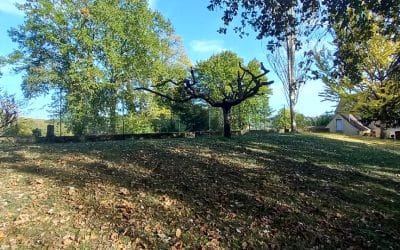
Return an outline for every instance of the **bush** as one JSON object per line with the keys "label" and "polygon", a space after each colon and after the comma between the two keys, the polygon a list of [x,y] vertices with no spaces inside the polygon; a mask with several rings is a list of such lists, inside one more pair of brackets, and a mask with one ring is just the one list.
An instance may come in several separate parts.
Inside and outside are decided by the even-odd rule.
{"label": "bush", "polygon": [[28,125],[24,123],[18,123],[16,124],[11,126],[6,129],[4,133],[5,136],[20,137],[28,137],[32,136],[32,130],[29,125]]}

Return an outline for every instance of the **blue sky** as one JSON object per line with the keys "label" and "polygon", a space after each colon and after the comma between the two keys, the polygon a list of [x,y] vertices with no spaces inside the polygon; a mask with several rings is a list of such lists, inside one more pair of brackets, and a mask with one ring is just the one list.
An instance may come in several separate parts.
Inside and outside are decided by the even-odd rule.
{"label": "blue sky", "polygon": [[[265,41],[257,40],[253,33],[248,37],[242,39],[230,29],[226,35],[216,32],[222,23],[221,18],[221,13],[208,11],[206,7],[208,0],[149,0],[151,8],[159,11],[172,22],[176,32],[182,39],[187,53],[192,62],[194,63],[200,60],[204,60],[214,54],[224,50],[232,50],[247,61],[255,58],[266,63],[266,54]],[[323,87],[322,83],[318,81],[308,81],[300,93],[297,111],[309,116],[314,116],[322,114],[323,112],[333,110],[333,103],[323,102],[318,93],[322,91]],[[0,55],[5,55],[11,52],[16,46],[8,36],[7,31],[10,27],[15,27],[23,22],[23,15],[17,11],[13,4],[17,0],[0,0]],[[50,101],[50,97],[42,97],[33,100],[29,100],[22,111],[22,116],[37,118],[48,118],[47,106]],[[21,77],[15,75],[7,69],[3,69],[3,76],[0,80],[0,87],[11,93],[15,93],[18,97],[22,99],[22,94],[20,89],[21,81]],[[282,86],[272,72],[268,76],[276,82],[272,85],[273,93],[270,100],[270,104],[274,110],[280,109],[286,104],[286,100],[283,94]]]}

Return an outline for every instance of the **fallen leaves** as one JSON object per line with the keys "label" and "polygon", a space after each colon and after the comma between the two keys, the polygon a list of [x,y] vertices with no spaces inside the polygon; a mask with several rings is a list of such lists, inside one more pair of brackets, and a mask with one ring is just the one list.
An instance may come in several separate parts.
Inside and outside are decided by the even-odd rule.
{"label": "fallen leaves", "polygon": [[75,187],[68,187],[67,195],[68,194],[70,196],[74,196],[76,193],[76,191]]}
{"label": "fallen leaves", "polygon": [[0,244],[3,240],[4,241],[5,238],[6,240],[6,234],[5,236],[4,232],[0,231]]}
{"label": "fallen leaves", "polygon": [[44,183],[44,180],[39,178],[38,178],[34,180],[33,184],[35,184],[40,185]]}
{"label": "fallen leaves", "polygon": [[126,188],[120,188],[119,193],[121,195],[125,195],[125,196],[130,194],[129,190]]}
{"label": "fallen leaves", "polygon": [[[0,241],[2,245],[30,248],[80,248],[101,246],[105,248],[164,249],[265,249],[294,248],[298,243],[308,247],[345,248],[353,245],[357,248],[388,248],[390,240],[396,248],[400,233],[395,226],[398,201],[396,194],[397,183],[360,169],[348,171],[343,166],[327,167],[322,163],[315,165],[312,161],[314,155],[302,152],[305,156],[299,154],[295,145],[285,137],[269,135],[258,140],[228,141],[201,139],[195,141],[117,142],[71,145],[44,145],[36,149],[35,157],[25,156],[26,160],[7,164],[4,171],[0,171]],[[389,170],[384,178],[399,178],[392,174]],[[321,141],[315,149],[324,150],[325,145]],[[366,238],[365,233],[377,237],[371,240]],[[278,150],[284,145],[284,155]],[[331,160],[325,157],[322,162]],[[335,147],[335,153],[341,152]]]}
{"label": "fallen leaves", "polygon": [[178,238],[180,238],[182,234],[182,233],[181,229],[177,228],[179,229],[176,229],[175,236]]}
{"label": "fallen leaves", "polygon": [[75,237],[71,235],[65,235],[62,239],[62,243],[63,247],[67,247],[73,243],[75,239]]}
{"label": "fallen leaves", "polygon": [[28,214],[20,214],[15,220],[14,222],[14,226],[19,226],[26,223],[30,221],[30,215]]}
{"label": "fallen leaves", "polygon": [[118,233],[114,232],[112,234],[111,232],[110,239],[111,241],[116,242],[118,239],[119,238]]}

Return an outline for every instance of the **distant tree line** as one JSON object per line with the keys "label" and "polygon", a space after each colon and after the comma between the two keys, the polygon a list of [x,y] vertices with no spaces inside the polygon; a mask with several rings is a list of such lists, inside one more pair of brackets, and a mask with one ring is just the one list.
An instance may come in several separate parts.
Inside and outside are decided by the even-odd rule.
{"label": "distant tree line", "polygon": [[[198,100],[192,99],[185,103],[174,103],[147,92],[136,91],[140,88],[148,88],[166,79],[187,79],[191,64],[184,51],[180,39],[174,32],[172,25],[160,13],[150,9],[146,0],[118,1],[75,1],[69,0],[57,2],[46,0],[19,3],[18,8],[25,13],[25,20],[23,24],[10,30],[10,36],[20,47],[8,57],[17,73],[23,73],[23,82],[22,86],[25,96],[29,98],[45,94],[53,94],[53,101],[50,110],[54,119],[60,124],[65,123],[70,131],[77,135],[103,133],[135,133],[172,130],[221,130],[221,114],[210,105]],[[244,103],[231,111],[234,128],[242,128],[250,117],[255,120],[261,109],[268,110],[268,100],[266,91],[263,97],[246,102],[249,97],[263,94],[256,89],[245,89],[252,95],[240,97]],[[215,90],[220,83],[207,82]],[[172,95],[175,90],[167,88],[163,89]]]}
{"label": "distant tree line", "polygon": [[[280,70],[281,80],[284,84],[289,100],[291,119],[291,129],[295,131],[296,127],[294,107],[299,88],[303,74],[295,74],[297,52],[303,52],[306,57],[297,64],[305,69],[306,75],[310,73],[323,81],[326,85],[326,91],[321,95],[329,100],[342,101],[342,112],[350,112],[360,116],[366,121],[376,121],[383,130],[388,127],[400,126],[400,51],[399,47],[400,39],[400,1],[394,0],[383,1],[367,0],[329,0],[257,1],[235,0],[210,0],[208,8],[212,10],[223,10],[222,20],[224,25],[220,30],[224,34],[227,30],[227,26],[233,23],[240,24],[233,29],[241,36],[247,35],[247,27],[251,27],[256,33],[258,39],[266,39],[270,50],[274,51],[278,47],[284,47],[286,51],[286,63],[281,67],[275,63],[276,68]],[[321,37],[311,36],[314,34],[329,34],[333,41],[329,47],[307,52],[304,46],[313,40],[320,44]],[[316,61],[315,67],[309,65],[309,60]],[[233,22],[234,18],[239,18],[241,22]]]}
{"label": "distant tree line", "polygon": [[[20,46],[6,58],[0,58],[0,66],[5,63],[13,63],[15,72],[23,74],[23,91],[27,98],[45,94],[53,94],[52,113],[59,124],[66,124],[68,130],[75,134],[147,132],[151,131],[224,129],[228,138],[230,129],[242,129],[255,123],[264,122],[271,113],[268,103],[270,81],[266,77],[267,70],[260,62],[252,61],[245,65],[242,58],[231,52],[221,53],[193,66],[185,53],[180,39],[175,33],[171,23],[158,12],[150,9],[146,0],[77,1],[73,0],[57,1],[39,0],[17,5],[25,15],[24,24],[9,30],[10,38]],[[267,40],[267,52],[274,56],[279,49],[284,48],[285,56],[270,63],[284,85],[288,103],[290,131],[294,132],[303,125],[301,113],[296,115],[295,107],[301,86],[313,77],[320,79],[326,84],[326,91],[321,95],[330,100],[341,100],[344,112],[351,112],[369,121],[378,121],[383,129],[400,124],[400,42],[399,23],[400,1],[386,1],[328,1],[308,0],[280,1],[210,0],[208,9],[222,9],[223,26],[219,32],[225,33],[228,25],[238,16],[240,20],[234,30],[241,36],[246,35],[248,26],[256,32],[257,38]],[[319,43],[321,38],[312,34],[327,34],[333,38],[333,46],[309,50],[309,40]],[[286,109],[278,112],[285,122],[276,122],[286,127]],[[3,117],[13,117],[3,111]]]}

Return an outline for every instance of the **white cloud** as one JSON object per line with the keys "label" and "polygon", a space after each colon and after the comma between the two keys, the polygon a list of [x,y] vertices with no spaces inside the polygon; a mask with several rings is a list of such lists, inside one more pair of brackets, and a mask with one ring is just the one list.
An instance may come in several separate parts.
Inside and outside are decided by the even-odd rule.
{"label": "white cloud", "polygon": [[156,9],[157,4],[158,0],[151,0],[147,1],[149,2],[149,7],[154,10],[155,9]]}
{"label": "white cloud", "polygon": [[23,15],[23,12],[22,12],[16,8],[15,3],[21,3],[19,4],[26,2],[23,0],[1,0],[0,3],[0,12],[4,12],[9,14],[18,15]]}
{"label": "white cloud", "polygon": [[194,40],[190,42],[190,47],[194,52],[205,53],[217,53],[225,50],[223,41],[219,40]]}

